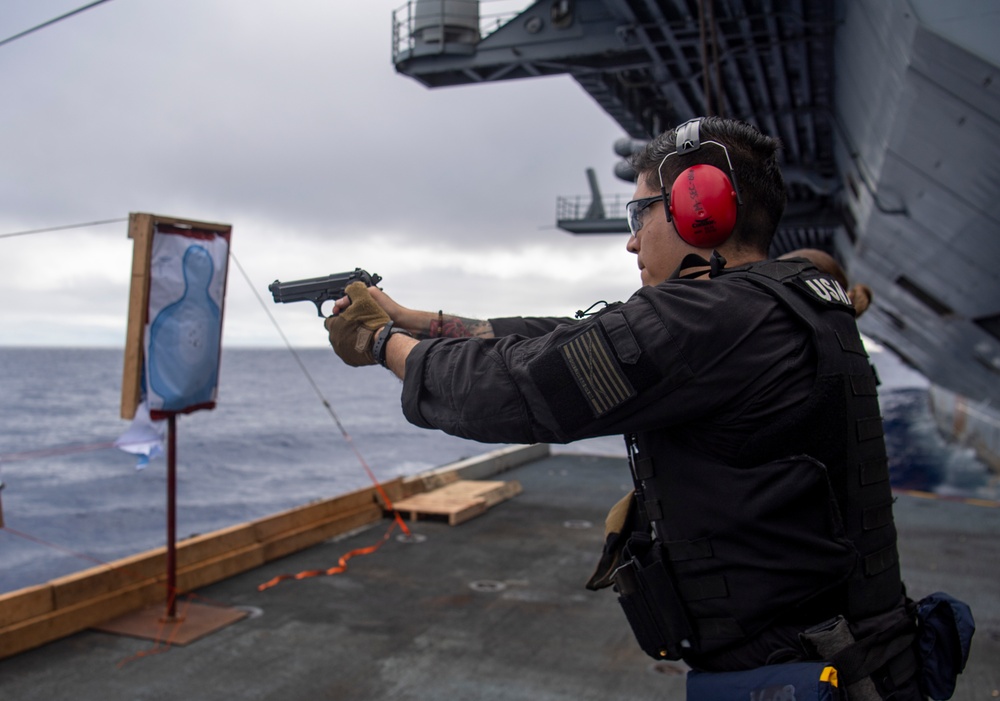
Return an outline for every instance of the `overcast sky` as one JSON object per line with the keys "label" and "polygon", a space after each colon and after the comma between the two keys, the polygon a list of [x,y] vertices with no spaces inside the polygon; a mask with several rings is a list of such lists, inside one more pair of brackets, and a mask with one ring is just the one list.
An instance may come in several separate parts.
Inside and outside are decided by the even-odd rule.
{"label": "overcast sky", "polygon": [[[359,266],[384,276],[383,288],[404,305],[480,317],[522,314],[569,315],[599,299],[624,299],[640,284],[634,257],[625,251],[625,236],[576,237],[555,228],[555,198],[587,193],[586,168],[594,167],[605,194],[631,194],[631,185],[615,179],[613,142],[625,134],[570,77],[557,77],[431,90],[395,72],[391,59],[392,13],[403,0],[113,0],[0,48],[0,234],[129,216],[129,212],[146,212],[233,225],[233,252],[295,346],[325,345],[325,332],[311,304],[273,305],[266,287],[271,281],[321,276]],[[124,223],[0,239],[0,345],[124,345],[132,244]],[[230,267],[223,345],[280,346],[280,338],[236,266]],[[0,40],[83,5],[85,0],[1,0]]]}

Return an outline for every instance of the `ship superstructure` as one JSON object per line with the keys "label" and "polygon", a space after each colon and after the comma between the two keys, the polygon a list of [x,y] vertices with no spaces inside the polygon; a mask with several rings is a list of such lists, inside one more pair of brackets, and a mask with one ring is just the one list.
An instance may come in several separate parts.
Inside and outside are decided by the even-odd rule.
{"label": "ship superstructure", "polygon": [[[710,113],[742,119],[781,139],[790,203],[771,252],[775,255],[803,246],[823,248],[839,258],[852,280],[865,282],[874,289],[874,306],[859,320],[864,332],[888,346],[935,383],[982,403],[1000,398],[1000,218],[995,207],[1000,188],[1000,7],[985,0],[724,0],[543,0],[511,14],[489,15],[490,3],[473,0],[416,0],[394,14],[393,60],[397,70],[431,88],[568,73],[622,128],[624,137],[613,146],[623,156],[655,135],[693,117]],[[560,198],[556,223],[573,234],[626,232],[620,200],[600,201],[595,177],[590,174],[594,198]],[[615,173],[625,181],[634,177],[623,160]]]}

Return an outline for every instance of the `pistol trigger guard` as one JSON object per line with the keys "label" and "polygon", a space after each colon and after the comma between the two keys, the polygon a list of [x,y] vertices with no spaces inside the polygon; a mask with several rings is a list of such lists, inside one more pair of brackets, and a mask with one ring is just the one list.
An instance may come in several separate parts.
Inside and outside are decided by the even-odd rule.
{"label": "pistol trigger guard", "polygon": [[[325,303],[329,301],[335,301],[339,297],[323,294],[317,298],[312,300],[316,306],[318,314],[320,318],[327,318],[327,316],[323,313],[322,306]],[[329,315],[333,317],[333,314]]]}

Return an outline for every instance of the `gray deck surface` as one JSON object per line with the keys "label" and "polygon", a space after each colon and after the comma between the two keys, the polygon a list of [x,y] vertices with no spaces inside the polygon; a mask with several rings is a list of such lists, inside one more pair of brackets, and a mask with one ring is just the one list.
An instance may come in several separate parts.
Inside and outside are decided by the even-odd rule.
{"label": "gray deck surface", "polygon": [[[409,525],[427,540],[408,544],[393,538],[375,554],[351,559],[344,574],[286,582],[261,593],[255,587],[276,575],[332,567],[345,552],[377,543],[387,524],[322,544],[196,592],[200,601],[220,602],[253,611],[249,617],[193,643],[118,666],[124,659],[154,646],[150,641],[89,630],[0,662],[0,700],[162,701],[353,699],[508,701],[528,700],[684,699],[684,666],[679,663],[656,663],[638,650],[611,591],[595,593],[583,589],[602,546],[604,513],[628,489],[627,467],[622,459],[559,454],[495,477],[521,481],[524,493],[457,527],[430,520]],[[904,574],[912,596],[943,589],[971,604],[978,621],[971,659],[954,699],[990,699],[1000,697],[1000,509],[901,495],[896,512]]]}

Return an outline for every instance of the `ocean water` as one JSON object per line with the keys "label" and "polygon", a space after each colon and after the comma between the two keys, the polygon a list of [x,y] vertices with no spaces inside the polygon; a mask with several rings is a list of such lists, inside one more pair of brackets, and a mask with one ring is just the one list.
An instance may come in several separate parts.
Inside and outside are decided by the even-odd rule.
{"label": "ocean water", "polygon": [[[6,486],[0,495],[7,527],[84,555],[87,559],[0,530],[0,592],[25,586],[164,544],[165,534],[166,465],[164,458],[154,459],[146,469],[137,471],[135,457],[114,448],[86,450],[92,446],[113,441],[130,425],[119,418],[122,351],[107,349],[38,349],[0,348],[0,477]],[[371,485],[370,478],[289,350],[224,350],[217,409],[177,417],[177,538],[210,531]],[[340,363],[328,348],[296,351],[341,421],[356,449],[380,481],[414,473],[497,448],[412,427],[400,414],[400,382],[380,368],[351,369]],[[50,449],[50,455],[7,461],[3,456]]]}
{"label": "ocean water", "polygon": [[[293,355],[286,349],[226,349],[222,358],[218,408],[177,417],[177,536],[182,539],[371,485],[354,448],[380,481],[413,474],[498,448],[413,427],[404,420],[399,406],[400,382],[380,368],[352,369],[339,362],[328,348],[296,351],[350,436],[350,445],[321,402]],[[119,418],[122,352],[114,349],[0,348],[0,478],[6,487],[0,494],[7,529],[0,529],[0,593],[27,586],[165,544],[166,461],[157,458],[144,470],[136,470],[136,457],[107,446],[129,426]],[[905,488],[993,499],[999,498],[996,481],[970,452],[948,444],[938,435],[928,409],[926,384],[890,362],[882,368],[882,398],[894,485]],[[620,436],[583,441],[561,450],[625,455]]]}

